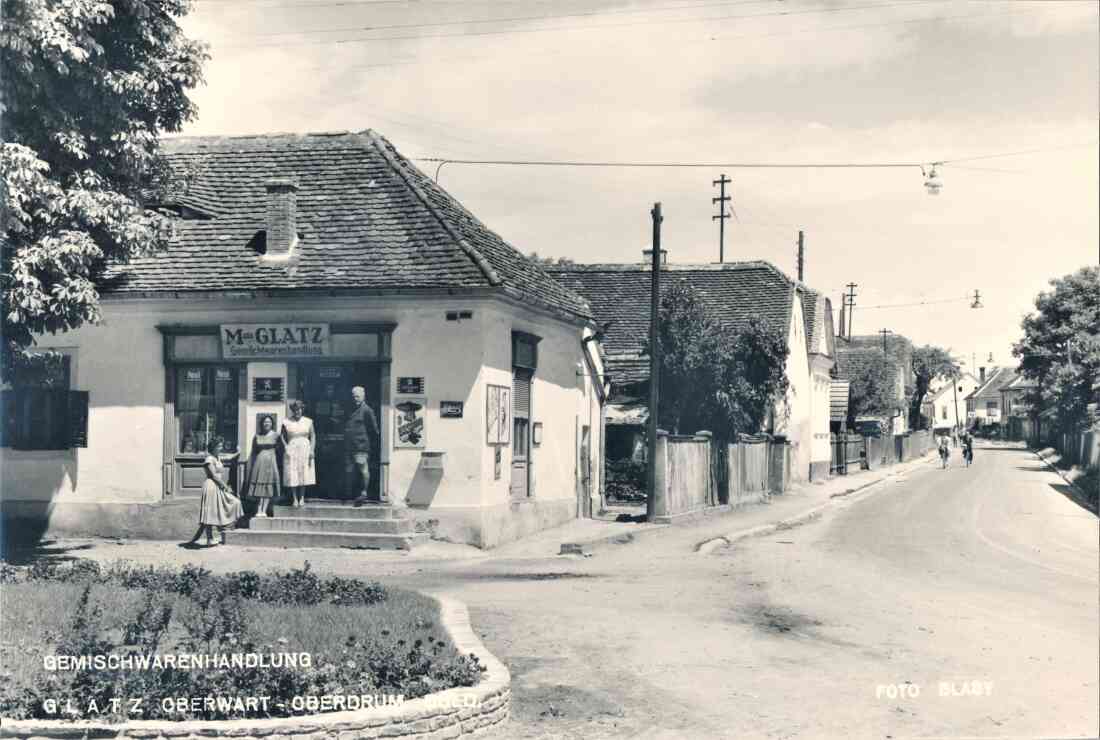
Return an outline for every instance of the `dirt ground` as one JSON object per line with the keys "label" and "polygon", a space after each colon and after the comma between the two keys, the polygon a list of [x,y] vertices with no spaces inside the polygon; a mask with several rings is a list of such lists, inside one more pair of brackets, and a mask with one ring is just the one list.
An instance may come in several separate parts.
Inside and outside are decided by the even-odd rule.
{"label": "dirt ground", "polygon": [[[187,554],[216,570],[296,565],[308,558],[318,570],[362,577],[453,596],[469,604],[474,627],[490,650],[509,666],[513,679],[513,719],[492,738],[766,738],[1095,737],[1099,728],[1098,519],[1063,495],[1064,482],[1023,449],[978,448],[974,467],[925,465],[850,498],[835,500],[828,513],[812,523],[737,542],[706,555],[695,547],[727,524],[712,522],[668,529],[588,558],[510,555],[436,561],[371,558],[371,553],[320,551],[273,556],[263,551]],[[100,543],[76,553],[111,560],[111,547]]]}

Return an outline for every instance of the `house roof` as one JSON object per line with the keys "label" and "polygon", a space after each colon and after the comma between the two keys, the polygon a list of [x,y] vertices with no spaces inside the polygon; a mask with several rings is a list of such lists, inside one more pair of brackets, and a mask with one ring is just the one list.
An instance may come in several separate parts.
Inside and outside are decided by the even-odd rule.
{"label": "house roof", "polygon": [[[175,221],[175,235],[166,251],[108,266],[98,282],[105,295],[150,294],[225,290],[297,290],[492,289],[527,303],[588,320],[592,312],[582,300],[496,234],[398,152],[385,138],[369,130],[355,133],[179,138],[162,141],[172,180],[161,204],[185,215]],[[256,246],[266,227],[266,179],[292,178],[298,183],[296,215],[299,240],[291,262],[278,266],[263,262]]]}
{"label": "house roof", "polygon": [[[976,381],[970,373],[962,373],[959,377],[953,381],[946,382],[926,399],[926,403],[938,401],[942,396],[950,394],[954,386],[958,383],[968,378],[976,382]],[[965,394],[958,400],[965,400],[966,396]]]}
{"label": "house roof", "polygon": [[1037,382],[1020,374],[1016,373],[1016,374],[1012,381],[1002,386],[1000,391],[1013,390],[1024,390],[1034,388],[1038,386]]}
{"label": "house roof", "polygon": [[[617,384],[642,382],[649,378],[649,361],[645,353],[650,323],[651,267],[643,264],[570,264],[549,266],[546,270],[565,286],[585,299],[600,323],[613,322],[606,330],[601,344],[608,358],[608,370]],[[801,287],[770,263],[758,261],[703,265],[669,264],[662,266],[661,294],[682,278],[692,284],[719,320],[734,325],[756,314],[771,328],[787,337],[795,289]]]}
{"label": "house roof", "polygon": [[987,375],[986,381],[967,396],[967,400],[992,399],[999,400],[999,396],[1001,389],[1013,382],[1017,378],[1014,369],[1000,367],[1002,368],[994,368],[991,374]]}

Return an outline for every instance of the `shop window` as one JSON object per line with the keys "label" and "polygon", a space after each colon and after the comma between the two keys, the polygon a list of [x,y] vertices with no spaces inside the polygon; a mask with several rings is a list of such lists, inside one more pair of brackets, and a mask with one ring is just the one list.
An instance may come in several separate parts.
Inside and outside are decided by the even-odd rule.
{"label": "shop window", "polygon": [[175,407],[178,454],[205,454],[207,443],[214,436],[220,436],[224,442],[224,451],[230,453],[237,451],[238,429],[239,372],[236,367],[214,366],[184,366],[175,367]]}
{"label": "shop window", "polygon": [[10,379],[10,388],[4,391],[0,400],[3,416],[0,426],[0,446],[23,450],[62,450],[87,447],[88,392],[71,390],[71,358],[68,354],[50,353],[36,356],[31,361],[16,368]]}

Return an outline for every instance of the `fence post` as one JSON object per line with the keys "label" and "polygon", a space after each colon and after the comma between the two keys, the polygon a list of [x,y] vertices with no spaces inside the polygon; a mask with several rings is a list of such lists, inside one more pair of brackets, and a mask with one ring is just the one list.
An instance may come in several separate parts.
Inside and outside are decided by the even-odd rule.
{"label": "fence post", "polygon": [[707,472],[707,488],[704,506],[711,506],[715,505],[716,499],[716,481],[714,473],[713,458],[713,447],[712,443],[713,435],[710,431],[703,430],[696,432],[695,440],[705,443],[704,447],[706,460],[705,469]]}
{"label": "fence post", "polygon": [[667,483],[668,479],[668,431],[658,429],[653,463],[654,467],[654,516],[668,516],[668,509]]}

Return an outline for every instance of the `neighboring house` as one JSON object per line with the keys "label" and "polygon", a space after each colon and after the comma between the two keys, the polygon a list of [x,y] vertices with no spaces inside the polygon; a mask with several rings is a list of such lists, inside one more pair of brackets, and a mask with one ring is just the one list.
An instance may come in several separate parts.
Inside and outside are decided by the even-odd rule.
{"label": "neighboring house", "polygon": [[[158,207],[174,216],[174,236],[165,251],[110,267],[99,281],[104,323],[39,341],[66,354],[65,387],[84,391],[74,404],[34,408],[32,435],[11,421],[1,455],[4,517],[56,532],[179,538],[194,532],[207,439],[217,435],[246,462],[259,417],[271,414],[279,427],[293,398],[303,400],[317,430],[317,484],[305,494],[312,500],[346,496],[344,430],[352,386],[363,386],[381,427],[371,453],[371,491],[408,507],[422,528],[442,538],[489,547],[576,517],[599,500],[603,370],[590,309],[584,301],[495,234],[375,132],[168,139],[163,144],[176,185]],[[230,466],[231,483],[241,492],[244,464]]]}
{"label": "neighboring house", "polygon": [[979,385],[978,380],[968,373],[964,373],[956,380],[946,379],[936,385],[936,389],[929,391],[922,406],[922,414],[929,419],[933,429],[939,431],[949,430],[956,427],[965,428],[967,421],[967,408],[966,399]]}
{"label": "neighboring house", "polygon": [[979,371],[979,386],[967,398],[967,413],[970,427],[984,427],[1002,424],[1004,420],[1002,390],[1016,379],[1016,372],[1012,368],[995,367],[989,368],[981,367]]}
{"label": "neighboring house", "polygon": [[1015,377],[1009,382],[1001,387],[1001,406],[1006,435],[1009,439],[1024,440],[1030,440],[1034,436],[1035,428],[1034,420],[1031,413],[1031,407],[1027,400],[1027,395],[1037,387],[1037,383],[1015,372]]}
{"label": "neighboring house", "polygon": [[[893,388],[894,405],[883,415],[858,416],[855,420],[857,425],[876,423],[894,435],[900,435],[908,431],[908,401],[915,378],[912,369],[912,342],[901,335],[891,334],[887,336],[885,352],[889,377],[888,382]],[[882,335],[854,336],[850,339],[838,337],[836,341],[837,355],[837,373],[839,379],[855,383],[860,371],[868,365],[879,360],[884,354]],[[853,397],[859,392],[853,385],[850,392]]]}
{"label": "neighboring house", "polygon": [[[718,320],[734,325],[755,314],[787,339],[789,354],[785,370],[791,387],[787,398],[780,403],[763,431],[786,435],[792,446],[792,476],[798,480],[827,476],[829,467],[830,374],[835,350],[831,303],[821,294],[792,279],[765,261],[700,265],[666,264],[662,267],[662,291],[684,279],[695,287]],[[650,323],[651,267],[647,264],[574,264],[547,268],[565,286],[587,299],[599,323],[608,325],[601,344],[611,382],[612,396],[607,408],[608,459],[641,458],[648,408],[649,358],[645,351]]]}

